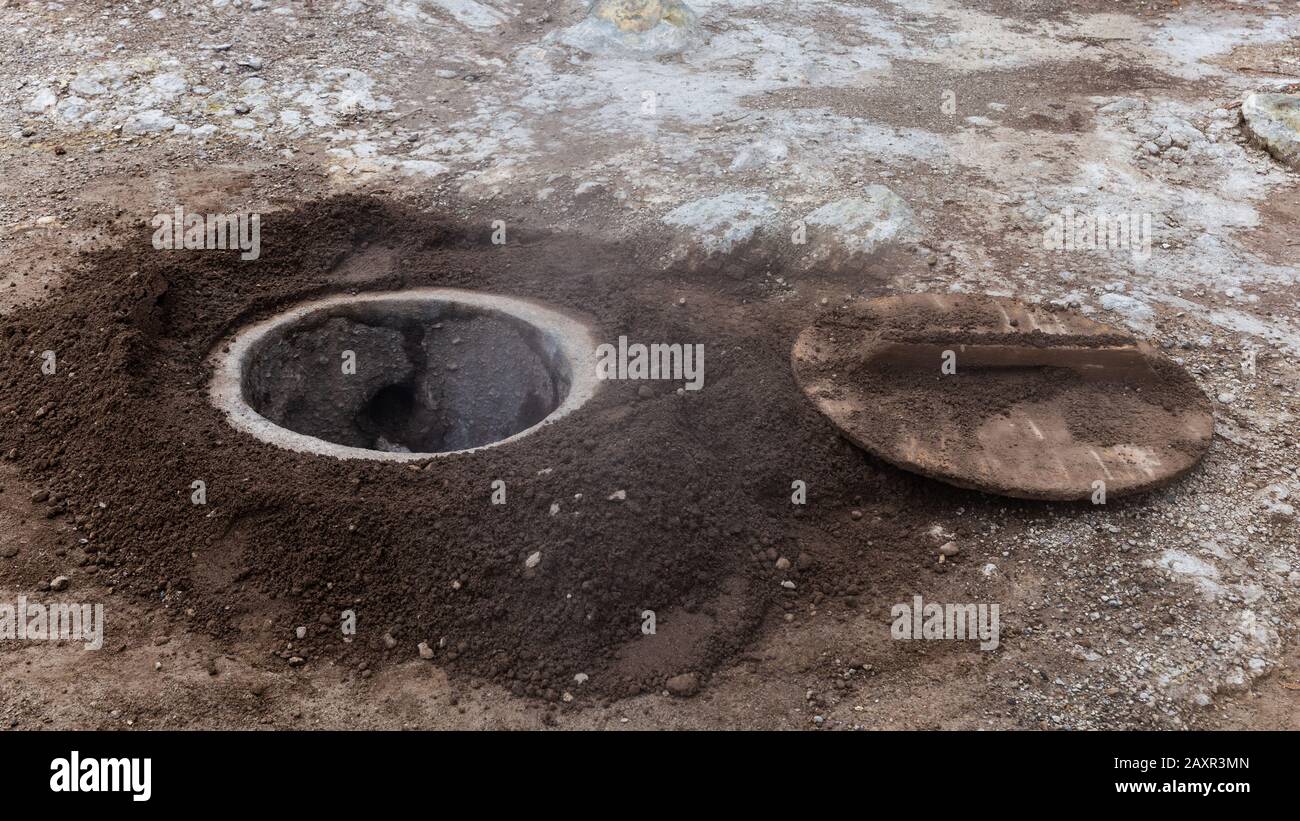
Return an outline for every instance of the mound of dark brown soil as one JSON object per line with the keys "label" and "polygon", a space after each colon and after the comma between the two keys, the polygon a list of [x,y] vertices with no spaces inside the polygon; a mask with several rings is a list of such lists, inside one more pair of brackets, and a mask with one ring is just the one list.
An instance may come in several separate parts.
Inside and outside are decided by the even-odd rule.
{"label": "mound of dark brown soil", "polygon": [[[498,247],[480,230],[368,198],[342,198],[264,217],[260,260],[242,262],[237,251],[156,252],[145,227],[120,250],[86,256],[70,287],[49,302],[9,317],[0,336],[0,446],[77,532],[67,558],[120,592],[159,601],[198,630],[264,641],[275,665],[337,660],[354,669],[414,659],[423,641],[448,668],[501,680],[517,693],[555,699],[562,693],[620,695],[658,687],[679,672],[706,672],[744,647],[774,601],[787,610],[843,596],[851,607],[880,580],[898,577],[889,554],[910,550],[916,526],[971,495],[938,487],[874,463],[838,436],[796,389],[789,371],[790,342],[807,318],[791,308],[696,290],[687,306],[631,250],[539,235]],[[281,450],[234,431],[208,402],[206,358],[234,329],[309,298],[335,292],[437,285],[481,289],[539,299],[590,318],[598,338],[705,345],[705,389],[679,394],[672,382],[608,381],[586,407],[509,446],[410,465],[335,460]],[[0,570],[12,582],[34,584],[42,577],[20,557]],[[808,483],[809,507],[790,504],[795,479]],[[340,632],[343,611],[357,615],[356,636]],[[492,483],[506,482],[507,504],[491,504]],[[56,374],[42,373],[42,351],[57,354]],[[865,555],[860,542],[867,534],[885,547]],[[847,519],[850,503],[869,511],[863,522]],[[655,611],[658,633],[645,636],[646,611]],[[197,480],[205,483],[206,504],[192,503]]]}

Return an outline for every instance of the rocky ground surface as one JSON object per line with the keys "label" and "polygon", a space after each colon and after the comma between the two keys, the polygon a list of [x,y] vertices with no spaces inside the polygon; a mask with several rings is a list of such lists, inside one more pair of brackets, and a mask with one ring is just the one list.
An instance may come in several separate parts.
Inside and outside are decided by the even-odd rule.
{"label": "rocky ground surface", "polygon": [[[225,644],[178,629],[166,609],[114,596],[57,547],[69,535],[42,495],[6,464],[0,478],[0,562],[21,552],[45,554],[58,591],[0,588],[0,600],[57,595],[110,603],[106,651],[28,643],[0,645],[0,724],[13,727],[272,727],[1299,728],[1298,416],[1300,172],[1240,117],[1247,96],[1295,93],[1300,76],[1300,12],[1292,3],[937,0],[783,4],[736,0],[693,2],[699,29],[646,43],[591,29],[582,3],[491,0],[210,0],[72,3],[0,1],[0,292],[4,311],[78,287],[68,262],[76,251],[119,242],[129,226],[180,205],[194,211],[271,211],[320,195],[363,190],[427,209],[472,202],[477,213],[506,223],[664,247],[658,276],[695,298],[766,300],[798,311],[889,289],[983,292],[1065,304],[1146,335],[1188,368],[1216,403],[1216,441],[1202,468],[1182,483],[1140,499],[1080,512],[1045,506],[954,508],[940,525],[958,546],[940,575],[938,546],[919,533],[897,572],[915,574],[917,596],[1000,603],[1009,631],[994,652],[952,642],[890,642],[888,601],[853,610],[806,601],[772,614],[746,654],[701,683],[689,670],[660,693],[572,709],[515,698],[495,685],[452,677],[419,656],[359,680],[334,667],[269,665],[264,644]],[[1053,220],[1100,214],[1150,218],[1149,248],[1048,247]],[[1292,108],[1265,96],[1275,142]]]}

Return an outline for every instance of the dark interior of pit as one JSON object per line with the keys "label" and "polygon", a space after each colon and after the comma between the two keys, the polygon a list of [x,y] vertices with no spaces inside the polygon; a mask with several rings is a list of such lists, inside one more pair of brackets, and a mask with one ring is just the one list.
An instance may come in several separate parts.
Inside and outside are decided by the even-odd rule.
{"label": "dark interior of pit", "polygon": [[[966,601],[982,582],[978,556],[939,563],[920,533],[940,521],[962,539],[994,526],[1007,551],[1033,551],[1026,529],[1049,514],[1040,506],[958,490],[890,468],[847,443],[799,392],[788,364],[794,336],[824,309],[773,288],[763,265],[725,277],[659,270],[660,238],[610,246],[575,237],[535,234],[500,247],[487,244],[489,214],[454,220],[373,198],[343,197],[264,215],[262,258],[243,263],[236,252],[157,252],[147,223],[120,248],[87,254],[52,299],[7,317],[0,334],[0,449],[32,486],[51,494],[41,503],[65,540],[54,557],[29,548],[0,563],[0,580],[15,589],[36,589],[60,565],[77,586],[97,584],[165,609],[180,630],[203,631],[278,668],[337,664],[358,680],[382,664],[417,661],[416,644],[427,641],[442,670],[482,677],[561,709],[564,690],[583,702],[661,689],[668,676],[695,671],[703,682],[722,663],[742,658],[760,630],[818,613],[838,621],[864,616],[882,625],[856,662],[882,670],[916,666],[926,650],[887,640],[890,607],[923,590],[936,601]],[[207,355],[237,329],[313,298],[354,288],[381,291],[427,286],[468,288],[532,298],[593,318],[595,339],[682,340],[707,346],[706,389],[678,394],[674,382],[611,381],[575,413],[508,445],[411,464],[325,458],[283,450],[233,430],[207,399]],[[865,298],[887,293],[886,280],[864,265],[839,286]],[[1121,499],[1106,506],[1140,539],[1140,509]],[[1083,516],[1103,526],[1087,504],[1049,508],[1056,522]],[[397,389],[380,395],[372,417],[412,401]],[[346,642],[339,628],[341,612],[355,612],[357,633]],[[43,375],[39,351],[57,351],[58,373]],[[1003,618],[1006,637],[1027,627],[1016,612]],[[807,504],[791,504],[792,481],[806,482]],[[490,504],[495,480],[506,482],[507,504]],[[206,505],[192,504],[194,480],[206,481]],[[642,634],[646,609],[657,613],[657,634]],[[1153,606],[1165,595],[1151,570]]]}
{"label": "dark interior of pit", "polygon": [[250,350],[242,375],[241,390],[246,403],[264,417],[289,430],[344,445],[387,452],[432,453],[468,449],[499,441],[540,423],[566,399],[571,380],[570,366],[545,332],[511,316],[447,302],[378,301],[325,308],[273,329]]}

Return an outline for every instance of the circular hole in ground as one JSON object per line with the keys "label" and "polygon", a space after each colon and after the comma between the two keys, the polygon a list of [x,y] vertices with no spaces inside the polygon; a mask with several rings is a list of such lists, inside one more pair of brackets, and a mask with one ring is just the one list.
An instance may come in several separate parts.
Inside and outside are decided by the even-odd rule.
{"label": "circular hole in ground", "polygon": [[594,345],[586,327],[570,317],[535,303],[515,298],[449,289],[421,289],[412,291],[333,297],[311,302],[244,329],[216,356],[212,398],[234,425],[280,447],[346,458],[413,459],[467,451],[511,441],[580,407],[595,391]]}

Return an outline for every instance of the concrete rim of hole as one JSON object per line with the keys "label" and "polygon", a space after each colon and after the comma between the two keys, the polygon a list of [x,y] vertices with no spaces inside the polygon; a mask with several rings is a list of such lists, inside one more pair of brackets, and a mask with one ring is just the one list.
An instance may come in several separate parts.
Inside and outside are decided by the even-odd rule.
{"label": "concrete rim of hole", "polygon": [[[209,387],[209,399],[234,428],[267,443],[288,450],[337,458],[398,462],[411,462],[474,452],[515,442],[575,411],[593,396],[598,386],[595,364],[595,343],[588,325],[571,316],[528,299],[450,288],[419,288],[397,291],[335,295],[302,303],[261,321],[242,327],[209,356],[214,374]],[[391,303],[412,307],[434,303],[475,311],[520,323],[537,332],[536,339],[546,346],[543,356],[566,367],[567,390],[561,402],[538,422],[505,437],[473,447],[431,452],[393,452],[346,445],[294,431],[263,416],[245,398],[244,374],[266,340],[319,314],[378,303]]]}

